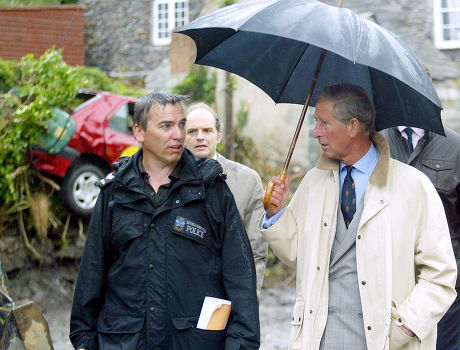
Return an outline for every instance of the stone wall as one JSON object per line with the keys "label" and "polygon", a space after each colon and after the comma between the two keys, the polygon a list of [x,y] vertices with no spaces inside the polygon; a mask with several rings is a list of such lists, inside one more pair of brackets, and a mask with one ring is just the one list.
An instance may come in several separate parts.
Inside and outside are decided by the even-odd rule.
{"label": "stone wall", "polygon": [[[149,0],[80,0],[79,3],[85,6],[84,20],[85,24],[85,61],[87,66],[96,66],[109,73],[121,73],[127,76],[137,75],[143,76],[157,68],[164,59],[168,57],[169,51],[169,46],[153,46],[152,41],[152,11],[153,1]],[[196,17],[202,6],[202,0],[189,0],[189,19]]]}

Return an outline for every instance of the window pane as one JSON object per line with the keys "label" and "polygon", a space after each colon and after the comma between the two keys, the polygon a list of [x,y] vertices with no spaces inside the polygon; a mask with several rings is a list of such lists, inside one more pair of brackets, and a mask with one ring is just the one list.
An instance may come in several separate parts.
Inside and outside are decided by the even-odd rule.
{"label": "window pane", "polygon": [[447,8],[448,6],[448,1],[446,0],[442,0],[441,3],[441,7],[443,8]]}
{"label": "window pane", "polygon": [[185,24],[186,18],[187,17],[185,9],[186,7],[186,3],[184,2],[178,2],[175,10],[175,15],[176,23],[181,22],[185,22],[182,24]]}
{"label": "window pane", "polygon": [[443,24],[450,24],[450,15],[452,14],[448,13],[444,13],[442,14],[443,18]]}
{"label": "window pane", "polygon": [[443,30],[444,40],[451,40],[450,30],[449,29],[445,29]]}

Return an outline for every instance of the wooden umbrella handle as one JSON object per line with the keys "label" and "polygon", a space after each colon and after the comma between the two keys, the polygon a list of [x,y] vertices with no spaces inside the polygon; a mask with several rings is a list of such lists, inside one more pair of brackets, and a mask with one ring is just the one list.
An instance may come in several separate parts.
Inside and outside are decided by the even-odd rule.
{"label": "wooden umbrella handle", "polygon": [[[263,203],[265,210],[269,210],[274,209],[274,205],[269,203],[275,186],[273,182],[271,180],[267,186],[263,200]],[[287,168],[285,172],[284,169],[283,169],[280,175],[280,179],[284,184],[287,176]]]}

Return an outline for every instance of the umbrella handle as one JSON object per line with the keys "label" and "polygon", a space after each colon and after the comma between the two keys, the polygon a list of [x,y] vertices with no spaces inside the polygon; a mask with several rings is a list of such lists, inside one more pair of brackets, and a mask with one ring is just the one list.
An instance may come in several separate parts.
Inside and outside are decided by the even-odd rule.
{"label": "umbrella handle", "polygon": [[[270,210],[275,208],[274,204],[270,204],[270,200],[275,186],[273,182],[271,180],[267,186],[263,199],[263,203],[265,211],[266,210]],[[287,176],[287,169],[283,169],[280,175],[280,179],[284,184]]]}

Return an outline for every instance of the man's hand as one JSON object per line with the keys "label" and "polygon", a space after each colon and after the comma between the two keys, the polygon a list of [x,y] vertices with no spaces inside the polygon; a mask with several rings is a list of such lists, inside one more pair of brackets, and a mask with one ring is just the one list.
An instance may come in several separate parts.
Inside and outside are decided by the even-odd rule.
{"label": "man's hand", "polygon": [[[290,180],[288,175],[284,184],[279,177],[273,177],[272,181],[274,185],[274,187],[271,198],[269,203],[274,208],[266,210],[266,214],[268,218],[272,217],[274,215],[287,205],[288,200],[289,196],[289,190],[288,186]],[[267,191],[268,185],[265,189],[265,193]]]}
{"label": "man's hand", "polygon": [[399,326],[398,326],[404,333],[410,337],[414,337],[415,335],[416,334],[409,329],[403,325]]}

